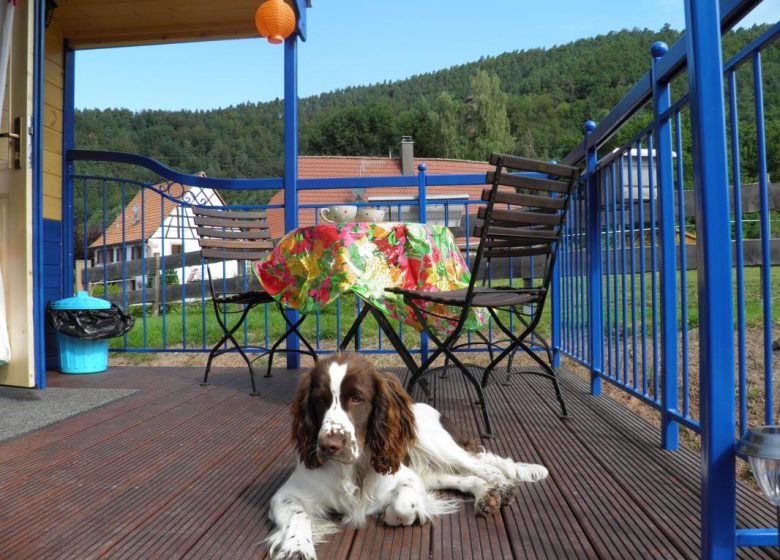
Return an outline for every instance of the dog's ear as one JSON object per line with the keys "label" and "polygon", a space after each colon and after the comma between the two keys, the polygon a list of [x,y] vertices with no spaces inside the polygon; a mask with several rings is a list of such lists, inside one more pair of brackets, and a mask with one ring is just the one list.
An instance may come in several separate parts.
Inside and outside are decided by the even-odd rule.
{"label": "dog's ear", "polygon": [[317,440],[319,427],[317,423],[315,411],[311,402],[310,395],[311,371],[303,375],[299,383],[297,392],[291,407],[293,417],[292,430],[292,439],[301,461],[307,468],[312,469],[319,468],[322,464],[317,455]]}
{"label": "dog's ear", "polygon": [[412,410],[412,400],[395,376],[374,372],[376,391],[374,398],[373,409],[366,436],[366,446],[369,451],[372,467],[378,474],[392,474],[397,472],[405,458],[409,447],[416,439],[415,419]]}

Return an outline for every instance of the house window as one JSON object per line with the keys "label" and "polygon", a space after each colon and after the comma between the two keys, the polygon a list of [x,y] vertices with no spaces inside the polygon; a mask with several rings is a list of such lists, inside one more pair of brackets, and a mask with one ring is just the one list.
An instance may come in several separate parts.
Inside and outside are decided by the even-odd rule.
{"label": "house window", "polygon": [[139,245],[135,245],[131,247],[131,260],[140,260],[142,257],[142,247]]}

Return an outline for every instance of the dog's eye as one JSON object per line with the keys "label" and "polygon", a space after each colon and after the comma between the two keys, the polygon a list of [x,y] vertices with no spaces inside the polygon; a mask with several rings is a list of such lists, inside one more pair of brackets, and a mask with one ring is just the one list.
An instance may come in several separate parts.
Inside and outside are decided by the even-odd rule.
{"label": "dog's eye", "polygon": [[363,398],[357,395],[349,396],[349,400],[350,404],[358,404],[363,402],[364,400]]}

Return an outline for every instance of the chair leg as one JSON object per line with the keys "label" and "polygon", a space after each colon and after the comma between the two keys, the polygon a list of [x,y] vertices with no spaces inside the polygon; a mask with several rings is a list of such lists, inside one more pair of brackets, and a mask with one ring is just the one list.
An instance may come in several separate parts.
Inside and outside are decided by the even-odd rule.
{"label": "chair leg", "polygon": [[256,386],[253,367],[251,362],[242,348],[233,335],[243,324],[249,312],[255,305],[247,305],[242,312],[241,316],[232,327],[228,329],[220,314],[217,304],[215,302],[216,317],[219,324],[222,327],[224,334],[220,340],[212,349],[208,358],[203,380],[200,385],[208,385],[208,377],[214,357],[233,350],[219,348],[229,340],[240,354],[248,366],[252,388],[250,395],[255,396],[259,395]]}
{"label": "chair leg", "polygon": [[[468,381],[473,385],[477,393],[478,398],[477,402],[480,406],[482,410],[485,427],[485,431],[482,436],[489,439],[495,437],[491,422],[488,402],[481,384],[455,354],[448,347],[453,341],[457,339],[457,335],[453,333],[444,341],[439,340],[429,329],[425,329],[429,337],[437,346],[437,349],[433,352],[422,366],[414,372],[407,384],[407,390],[410,392],[423,373],[439,354],[444,353],[463,374]],[[418,311],[418,317],[422,325],[427,325],[420,313]],[[417,312],[417,308],[413,309]]]}

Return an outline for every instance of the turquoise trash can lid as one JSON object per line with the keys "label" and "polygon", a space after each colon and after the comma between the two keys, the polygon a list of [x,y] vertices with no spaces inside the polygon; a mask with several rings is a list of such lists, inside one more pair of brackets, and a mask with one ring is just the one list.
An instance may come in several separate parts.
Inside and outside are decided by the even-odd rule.
{"label": "turquoise trash can lid", "polygon": [[57,301],[52,304],[52,309],[59,310],[74,310],[97,309],[109,309],[111,305],[109,301],[98,298],[90,297],[86,291],[79,291],[75,297],[68,298]]}

